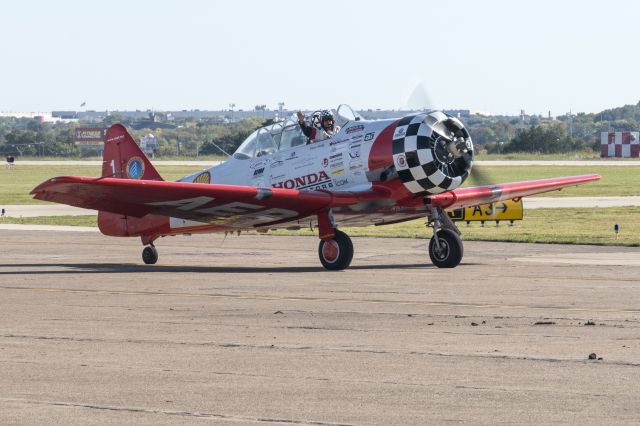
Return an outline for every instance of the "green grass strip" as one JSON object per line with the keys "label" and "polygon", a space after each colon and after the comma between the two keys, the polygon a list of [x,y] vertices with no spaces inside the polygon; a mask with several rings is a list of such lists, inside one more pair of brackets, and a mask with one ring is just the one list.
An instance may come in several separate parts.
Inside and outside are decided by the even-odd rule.
{"label": "green grass strip", "polygon": [[[525,210],[525,220],[515,222],[513,227],[502,221],[498,226],[493,222],[488,222],[483,226],[476,222],[469,224],[458,222],[463,240],[569,244],[578,244],[624,246],[640,246],[640,207],[618,207],[614,208],[568,209],[535,209]],[[354,228],[340,228],[351,236],[386,237],[429,238],[433,235],[431,229],[425,227],[425,220],[416,220],[408,222],[377,227],[373,226]],[[58,216],[51,217],[15,218],[5,217],[0,219],[0,223],[36,224],[78,226],[96,226],[96,216]],[[317,235],[316,231],[306,230],[296,231],[269,231],[275,235]],[[620,231],[617,238],[614,232],[614,224],[619,224]]]}

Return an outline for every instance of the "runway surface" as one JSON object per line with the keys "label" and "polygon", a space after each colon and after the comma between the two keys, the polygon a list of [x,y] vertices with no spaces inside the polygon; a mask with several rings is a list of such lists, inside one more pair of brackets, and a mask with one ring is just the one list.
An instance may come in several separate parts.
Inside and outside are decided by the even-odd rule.
{"label": "runway surface", "polygon": [[462,264],[453,270],[438,269],[427,263],[426,240],[353,238],[356,253],[350,270],[328,273],[319,266],[316,237],[228,236],[214,235],[166,238],[156,242],[161,256],[158,265],[142,265],[138,240],[109,238],[94,232],[23,231],[2,230],[0,281],[0,424],[189,424],[198,423],[285,424],[432,424],[455,423],[490,424],[638,424],[640,409],[640,248],[467,242]]}

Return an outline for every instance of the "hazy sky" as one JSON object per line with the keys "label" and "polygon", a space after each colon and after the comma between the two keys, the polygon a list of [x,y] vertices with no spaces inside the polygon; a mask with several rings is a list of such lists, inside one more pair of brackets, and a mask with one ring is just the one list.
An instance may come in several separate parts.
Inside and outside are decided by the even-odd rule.
{"label": "hazy sky", "polygon": [[529,113],[593,112],[640,101],[640,3],[629,1],[490,1],[373,1],[205,1],[190,0],[20,1],[3,2],[0,23],[0,111],[80,110],[84,100],[88,110],[145,109],[223,109],[235,102],[237,109],[250,109],[261,103],[274,110],[281,100],[287,108],[328,108],[345,102],[356,108],[398,109],[408,105],[442,108],[462,108],[485,112],[516,114],[522,109]]}

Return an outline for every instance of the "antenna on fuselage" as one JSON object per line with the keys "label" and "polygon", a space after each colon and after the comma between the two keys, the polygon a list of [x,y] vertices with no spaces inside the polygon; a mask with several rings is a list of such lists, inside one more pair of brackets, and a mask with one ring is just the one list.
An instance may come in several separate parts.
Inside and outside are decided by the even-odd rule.
{"label": "antenna on fuselage", "polygon": [[229,157],[231,157],[232,156],[220,147],[212,140],[211,139],[211,144],[223,153]]}

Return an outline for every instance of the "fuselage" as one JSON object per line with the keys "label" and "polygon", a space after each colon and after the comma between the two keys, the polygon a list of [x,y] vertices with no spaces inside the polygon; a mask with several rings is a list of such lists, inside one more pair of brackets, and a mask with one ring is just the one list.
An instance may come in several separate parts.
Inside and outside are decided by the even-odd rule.
{"label": "fuselage", "polygon": [[[229,160],[180,179],[183,182],[190,182],[316,191],[365,193],[374,190],[389,194],[383,201],[365,202],[346,208],[333,209],[336,222],[349,226],[378,225],[397,222],[423,216],[427,209],[418,195],[441,193],[459,186],[469,173],[471,152],[468,159],[450,154],[447,150],[454,144],[466,141],[470,147],[470,139],[460,121],[439,112],[410,115],[400,119],[378,120],[365,120],[361,118],[339,122],[340,130],[330,138],[316,142],[307,140],[296,121],[290,120],[257,130],[244,141]],[[314,226],[316,218],[306,218],[292,223],[283,223],[276,227]],[[172,221],[172,228],[181,226],[182,221]],[[185,222],[184,226],[194,226]]]}
{"label": "fuselage", "polygon": [[[345,124],[336,135],[323,141],[307,143],[307,139],[299,131],[297,124],[290,122],[291,129],[284,127],[282,133],[292,132],[297,134],[291,137],[293,144],[288,143],[278,146],[271,152],[256,155],[261,147],[257,145],[253,155],[235,154],[225,162],[184,177],[179,181],[294,189],[303,191],[316,190],[359,192],[370,190],[374,182],[379,181],[381,168],[371,170],[370,163],[372,148],[379,135],[386,129],[393,125],[397,120],[378,120],[376,121],[354,121]],[[395,200],[389,199],[385,211],[376,216],[371,214],[381,206],[370,206],[361,210],[356,214],[351,210],[347,212],[334,212],[339,221],[354,226],[362,226],[381,222],[383,217],[397,222],[398,218],[387,208],[395,204]],[[387,166],[391,166],[391,155],[389,150]]]}

